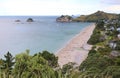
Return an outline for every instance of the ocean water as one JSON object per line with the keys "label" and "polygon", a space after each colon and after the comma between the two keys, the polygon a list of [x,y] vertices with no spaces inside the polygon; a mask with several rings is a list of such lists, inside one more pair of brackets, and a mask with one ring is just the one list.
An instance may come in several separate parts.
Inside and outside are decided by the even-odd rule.
{"label": "ocean water", "polygon": [[[19,53],[23,52],[27,49],[31,50],[30,51],[30,54],[34,54],[38,52],[42,52],[42,51],[46,50],[50,52],[54,53],[65,45],[67,42],[68,41],[77,34],[83,29],[91,24],[92,23],[73,22],[75,23],[60,23],[56,22],[56,16],[0,16],[0,57],[3,57],[4,54],[9,51],[11,53],[14,55],[18,54]],[[36,22],[33,22],[29,23],[25,21],[30,17]],[[22,21],[20,23],[14,21],[18,19]]]}

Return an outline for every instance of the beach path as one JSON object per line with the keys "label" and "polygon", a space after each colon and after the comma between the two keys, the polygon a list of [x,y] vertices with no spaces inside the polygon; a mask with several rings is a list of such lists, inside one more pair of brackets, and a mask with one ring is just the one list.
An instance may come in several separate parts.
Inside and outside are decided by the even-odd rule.
{"label": "beach path", "polygon": [[92,34],[93,31],[95,27],[95,24],[93,24],[89,26],[84,29],[78,34],[69,41],[65,46],[66,47],[61,48],[57,53],[56,51],[56,56],[58,56],[58,62],[61,68],[64,64],[70,63],[68,62],[73,62],[77,64],[78,65],[79,65],[87,58],[89,50],[92,48],[92,45],[88,45],[87,42]]}

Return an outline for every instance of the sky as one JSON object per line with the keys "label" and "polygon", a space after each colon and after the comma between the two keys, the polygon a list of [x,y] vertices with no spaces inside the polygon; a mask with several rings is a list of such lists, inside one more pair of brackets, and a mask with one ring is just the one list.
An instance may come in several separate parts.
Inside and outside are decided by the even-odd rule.
{"label": "sky", "polygon": [[34,16],[40,15],[44,15],[42,16],[49,15],[83,15],[83,14],[85,15],[93,13],[99,10],[111,13],[120,13],[120,0],[0,0],[0,16],[11,15],[36,15]]}

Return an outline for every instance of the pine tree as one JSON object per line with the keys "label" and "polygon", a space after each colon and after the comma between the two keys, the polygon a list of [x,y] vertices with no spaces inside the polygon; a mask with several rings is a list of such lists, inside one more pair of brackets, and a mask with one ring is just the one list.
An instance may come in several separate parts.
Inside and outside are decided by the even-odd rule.
{"label": "pine tree", "polygon": [[8,53],[5,55],[4,54],[5,60],[3,60],[4,62],[4,67],[3,68],[5,72],[6,76],[6,78],[10,78],[9,77],[12,71],[12,68],[15,62],[13,62],[14,60],[14,58],[10,52],[6,52]]}

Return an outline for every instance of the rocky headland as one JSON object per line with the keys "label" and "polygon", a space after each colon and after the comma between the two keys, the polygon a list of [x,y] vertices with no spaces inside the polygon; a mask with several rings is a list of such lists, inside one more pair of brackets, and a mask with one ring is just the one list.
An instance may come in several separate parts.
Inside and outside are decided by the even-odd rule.
{"label": "rocky headland", "polygon": [[118,19],[120,17],[119,14],[109,13],[107,13],[103,11],[97,11],[97,12],[87,15],[82,15],[75,18],[71,17],[73,16],[63,15],[61,16],[56,19],[57,22],[97,22],[99,20],[107,20]]}
{"label": "rocky headland", "polygon": [[64,15],[61,16],[56,19],[57,22],[72,22],[73,20],[72,16]]}

